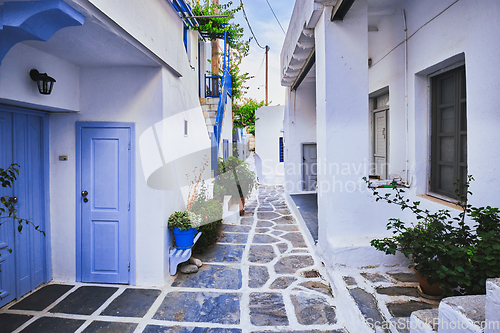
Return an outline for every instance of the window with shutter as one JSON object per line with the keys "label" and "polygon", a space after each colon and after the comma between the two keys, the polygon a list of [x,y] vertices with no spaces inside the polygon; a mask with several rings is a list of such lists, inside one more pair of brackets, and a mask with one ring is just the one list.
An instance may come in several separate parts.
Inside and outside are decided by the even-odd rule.
{"label": "window with shutter", "polygon": [[[430,192],[458,200],[463,193],[462,186],[467,178],[467,130],[465,65],[433,77],[431,81],[431,99],[432,103],[431,116],[431,173]],[[457,179],[459,182],[459,196],[455,192]]]}

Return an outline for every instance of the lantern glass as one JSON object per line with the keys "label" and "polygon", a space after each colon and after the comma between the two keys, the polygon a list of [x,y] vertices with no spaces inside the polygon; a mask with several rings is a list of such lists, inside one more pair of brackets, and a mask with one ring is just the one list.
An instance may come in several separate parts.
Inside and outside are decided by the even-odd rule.
{"label": "lantern glass", "polygon": [[39,73],[36,69],[32,69],[30,72],[30,76],[32,80],[37,82],[37,86],[40,93],[40,94],[49,95],[52,91],[54,83],[56,80],[45,73]]}

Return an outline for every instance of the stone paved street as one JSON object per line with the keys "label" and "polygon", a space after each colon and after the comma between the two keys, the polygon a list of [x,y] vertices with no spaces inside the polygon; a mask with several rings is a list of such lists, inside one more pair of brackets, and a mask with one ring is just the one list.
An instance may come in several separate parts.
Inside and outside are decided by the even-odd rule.
{"label": "stone paved street", "polygon": [[357,268],[337,267],[327,273],[315,253],[313,241],[299,215],[296,221],[285,202],[281,186],[260,186],[246,203],[245,212],[240,225],[223,225],[220,241],[199,257],[204,264],[195,274],[177,274],[171,284],[158,288],[144,288],[124,285],[76,284],[51,284],[43,286],[18,302],[9,304],[0,310],[0,333],[13,332],[60,333],[133,332],[137,333],[182,332],[256,333],[265,332],[324,332],[341,333],[382,332],[407,333],[411,311],[438,307],[439,302],[422,298],[418,294],[415,274],[403,266],[382,267],[378,265]]}
{"label": "stone paved street", "polygon": [[0,332],[59,332],[144,332],[148,333],[169,332],[347,332],[337,318],[337,303],[324,276],[322,264],[314,257],[312,249],[303,237],[302,229],[292,216],[284,200],[281,187],[261,186],[247,202],[240,225],[223,225],[223,231],[218,244],[199,257],[204,263],[197,274],[178,274],[172,284],[161,289],[151,288],[146,289],[120,285],[72,284],[49,284],[16,303],[12,303],[0,310]]}

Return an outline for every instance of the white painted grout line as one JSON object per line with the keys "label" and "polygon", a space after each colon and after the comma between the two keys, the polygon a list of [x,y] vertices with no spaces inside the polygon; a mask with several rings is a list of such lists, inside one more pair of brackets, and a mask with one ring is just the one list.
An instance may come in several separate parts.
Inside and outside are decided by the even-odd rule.
{"label": "white painted grout line", "polygon": [[249,333],[251,325],[249,303],[250,305],[250,294],[252,291],[249,287],[249,273],[250,263],[248,259],[249,255],[250,247],[253,241],[254,236],[258,218],[257,217],[257,212],[260,202],[258,197],[259,193],[257,188],[257,193],[252,193],[251,199],[254,198],[257,204],[254,210],[253,218],[253,222],[250,229],[245,246],[243,253],[241,262],[242,284],[240,302],[240,322],[242,333]]}
{"label": "white painted grout line", "polygon": [[[117,291],[110,297],[97,309],[89,316],[87,316],[87,318],[86,322],[75,331],[75,333],[79,333],[81,332],[89,326],[92,322],[93,321],[98,319],[99,318],[100,321],[105,321],[105,318],[114,318],[116,317],[103,316],[99,316],[100,313],[110,305],[112,301],[113,301],[125,291],[126,287],[127,286],[119,286]],[[127,318],[131,318],[129,317],[124,317]]]}
{"label": "white painted grout line", "polygon": [[[51,309],[70,294],[75,291],[79,287],[78,283],[75,283],[73,288],[72,288],[43,310],[41,311],[14,310],[7,309],[5,313],[10,313],[25,314],[30,313],[33,317],[26,322],[15,330],[12,332],[15,333],[19,332],[38,319],[43,316],[52,316],[48,311]],[[28,297],[23,297],[20,301],[13,304],[11,306],[18,303]],[[34,290],[37,291],[42,288],[38,288]],[[33,294],[33,292],[28,295],[28,296]]]}
{"label": "white painted grout line", "polygon": [[146,314],[140,321],[134,332],[135,333],[140,333],[144,330],[147,325],[151,323],[153,317],[163,302],[166,296],[169,291],[167,290],[162,290],[162,291],[150,308]]}

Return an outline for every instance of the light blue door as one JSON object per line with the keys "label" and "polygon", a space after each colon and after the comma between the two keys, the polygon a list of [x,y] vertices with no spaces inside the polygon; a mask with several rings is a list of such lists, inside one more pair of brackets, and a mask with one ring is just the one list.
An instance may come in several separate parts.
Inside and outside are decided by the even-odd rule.
{"label": "light blue door", "polygon": [[[19,164],[20,173],[12,188],[0,188],[0,195],[17,198],[16,207],[20,218],[29,219],[43,230],[47,230],[45,222],[44,159],[44,134],[43,118],[37,115],[18,113],[4,112],[0,111],[0,168],[6,168],[14,162]],[[47,272],[46,259],[46,237],[29,225],[24,225],[21,234],[17,230],[17,224],[11,219],[3,219],[0,228],[0,306],[21,297],[49,279]],[[12,249],[12,253],[8,253],[8,249]]]}
{"label": "light blue door", "polygon": [[86,282],[117,283],[129,284],[130,254],[130,199],[131,179],[130,128],[102,127],[82,127],[77,135],[81,135],[79,151],[80,155],[80,179],[78,198],[81,214],[81,281]]}

